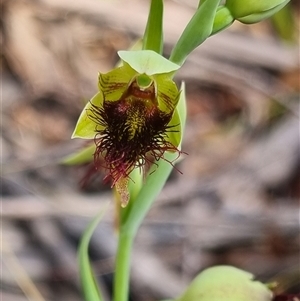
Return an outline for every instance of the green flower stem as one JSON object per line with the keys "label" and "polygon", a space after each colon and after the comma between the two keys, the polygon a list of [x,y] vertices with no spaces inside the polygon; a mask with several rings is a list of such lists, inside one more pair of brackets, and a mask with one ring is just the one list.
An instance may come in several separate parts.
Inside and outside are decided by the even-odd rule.
{"label": "green flower stem", "polygon": [[[158,166],[155,175],[149,175],[145,184],[142,188],[138,196],[135,200],[131,200],[132,204],[124,222],[121,226],[120,229],[115,267],[116,266],[114,284],[114,301],[127,301],[128,299],[130,272],[130,264],[131,260],[130,258],[133,242],[137,231],[145,216],[159,193],[163,187],[173,168],[171,164],[161,159],[158,163]],[[165,157],[169,160],[174,160],[177,155],[169,153]]]}
{"label": "green flower stem", "polygon": [[152,50],[160,54],[162,54],[163,50],[163,0],[152,0],[150,9],[146,28],[143,39],[143,50]]}
{"label": "green flower stem", "polygon": [[182,65],[189,54],[202,43],[211,35],[213,28],[214,19],[220,2],[220,0],[209,0],[199,4],[200,5],[196,12],[184,30],[181,36],[173,49],[171,53],[170,60],[178,65]]}
{"label": "green flower stem", "polygon": [[[173,168],[173,166],[168,162],[162,159],[157,162],[158,166],[153,166],[150,171],[145,183],[142,188],[136,199],[132,203],[130,210],[127,214],[125,219],[121,227],[121,232],[123,232],[134,237],[137,231],[145,216],[151,207],[156,198],[164,186]],[[175,160],[178,156],[178,154],[170,153],[166,153],[164,158],[170,161]]]}
{"label": "green flower stem", "polygon": [[114,301],[127,301],[128,299],[129,288],[130,272],[131,253],[134,237],[134,236],[125,232],[121,227],[120,231],[118,243],[118,247],[116,256],[114,286],[113,290],[114,296]]}

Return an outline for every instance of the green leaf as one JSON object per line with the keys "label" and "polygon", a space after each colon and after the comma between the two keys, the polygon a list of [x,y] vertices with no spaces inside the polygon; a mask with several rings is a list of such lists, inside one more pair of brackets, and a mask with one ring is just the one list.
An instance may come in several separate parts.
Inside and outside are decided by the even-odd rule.
{"label": "green leaf", "polygon": [[82,237],[79,247],[78,252],[80,279],[81,284],[85,301],[102,301],[104,300],[102,296],[93,273],[89,258],[88,251],[89,243],[92,235],[98,224],[102,218],[105,212],[106,212],[107,206],[91,221],[91,222],[86,229]]}
{"label": "green leaf", "polygon": [[205,270],[202,272],[194,279],[185,292],[177,301],[271,301],[272,297],[271,291],[263,283],[254,280],[254,276],[250,273],[244,271],[230,266],[216,266]]}
{"label": "green leaf", "polygon": [[171,53],[170,60],[178,65],[182,65],[185,60],[189,54],[209,37],[212,33],[214,20],[216,13],[220,0],[208,0],[202,3],[184,30],[182,34],[177,43],[173,49]]}
{"label": "green leaf", "polygon": [[160,54],[162,54],[163,50],[163,1],[161,0],[152,0],[148,18],[148,20],[146,28],[143,39],[143,49],[146,50],[152,50]]}
{"label": "green leaf", "polygon": [[93,160],[93,156],[96,147],[94,143],[80,150],[79,151],[67,156],[62,160],[62,164],[67,165],[78,165],[88,163],[92,161]]}
{"label": "green leaf", "polygon": [[89,118],[87,112],[91,109],[92,105],[93,104],[97,106],[102,106],[103,102],[103,94],[102,92],[98,92],[86,105],[81,114],[78,120],[73,133],[72,135],[72,139],[75,138],[90,139],[94,139],[96,132],[95,133],[96,127],[100,127],[94,121]]}

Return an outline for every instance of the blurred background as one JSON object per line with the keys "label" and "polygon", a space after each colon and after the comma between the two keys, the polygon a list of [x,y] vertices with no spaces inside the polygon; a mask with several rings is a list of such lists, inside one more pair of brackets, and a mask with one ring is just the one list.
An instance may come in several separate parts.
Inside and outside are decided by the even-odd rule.
{"label": "blurred background", "polygon": [[[191,55],[176,78],[178,85],[183,79],[187,86],[188,118],[183,147],[187,154],[178,166],[183,175],[175,171],[150,211],[137,236],[132,261],[131,301],[148,301],[174,297],[180,295],[193,277],[206,267],[219,264],[229,264],[249,271],[262,281],[279,281],[278,292],[299,292],[299,208],[300,186],[299,117],[299,1],[295,0],[270,20],[248,26],[236,22],[227,30],[210,38]],[[150,1],[50,0],[3,0],[1,4],[1,92],[2,100],[1,147],[2,235],[1,254],[2,266],[1,295],[3,301],[74,301],[81,300],[76,256],[78,241],[87,224],[112,196],[111,189],[103,184],[103,173],[92,177],[83,184],[82,179],[91,166],[68,167],[60,164],[63,157],[79,149],[85,144],[81,140],[69,140],[78,117],[86,101],[97,92],[97,72],[108,72],[118,60],[116,51],[125,50],[143,35]],[[108,301],[110,297],[116,244],[114,229],[114,208],[113,203],[96,231],[91,244],[91,256],[96,274]],[[196,0],[177,1],[165,0],[165,55],[168,55],[197,6]]]}

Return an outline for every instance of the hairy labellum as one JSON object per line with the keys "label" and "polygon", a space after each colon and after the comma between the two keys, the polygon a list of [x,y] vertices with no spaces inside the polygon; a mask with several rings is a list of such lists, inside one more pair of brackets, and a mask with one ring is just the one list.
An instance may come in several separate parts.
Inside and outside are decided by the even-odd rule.
{"label": "hairy labellum", "polygon": [[109,171],[109,175],[112,179],[114,186],[120,179],[129,177],[130,172],[136,167],[142,167],[147,163],[152,163],[147,155],[150,155],[156,160],[163,157],[164,151],[177,151],[176,147],[166,140],[167,132],[171,130],[168,125],[173,114],[163,112],[158,108],[155,96],[154,82],[147,89],[140,89],[135,80],[118,101],[106,101],[105,99],[102,107],[92,105],[89,116],[95,123],[101,126],[101,130],[96,130],[95,142],[96,144],[96,151],[94,155],[96,165],[104,157],[105,167]]}

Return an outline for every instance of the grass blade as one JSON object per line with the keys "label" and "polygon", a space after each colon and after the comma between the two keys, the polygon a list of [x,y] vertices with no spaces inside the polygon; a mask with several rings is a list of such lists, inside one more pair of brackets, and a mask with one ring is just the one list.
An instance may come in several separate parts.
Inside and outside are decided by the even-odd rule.
{"label": "grass blade", "polygon": [[90,263],[88,251],[89,243],[93,233],[103,216],[106,211],[106,206],[91,222],[86,229],[84,233],[80,242],[78,253],[79,264],[80,276],[80,280],[82,288],[85,301],[102,301],[104,300],[102,296],[98,286]]}

